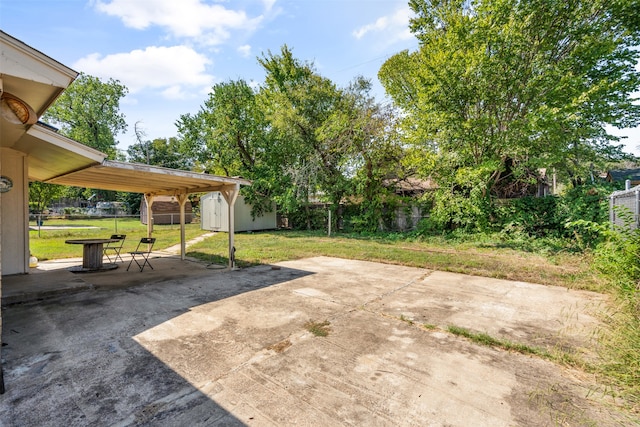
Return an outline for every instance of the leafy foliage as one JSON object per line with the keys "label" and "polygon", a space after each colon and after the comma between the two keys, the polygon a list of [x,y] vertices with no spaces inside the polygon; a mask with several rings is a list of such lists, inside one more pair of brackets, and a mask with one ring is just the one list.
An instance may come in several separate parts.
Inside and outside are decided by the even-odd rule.
{"label": "leafy foliage", "polygon": [[603,373],[611,377],[629,389],[628,393],[638,404],[640,400],[640,229],[629,227],[634,218],[629,214],[628,224],[615,230],[606,232],[607,239],[596,249],[595,268],[613,284],[618,304],[615,311],[611,313],[607,320],[608,328],[603,332],[601,340],[604,348],[605,365],[602,369]]}
{"label": "leafy foliage", "polygon": [[121,85],[119,81],[110,78],[107,82],[102,82],[98,78],[81,73],[78,77],[45,113],[44,119],[61,128],[60,132],[70,138],[85,144],[107,154],[112,158],[116,158],[116,135],[126,130],[126,124],[123,114],[119,112],[119,102],[128,92],[125,86]]}
{"label": "leafy foliage", "polygon": [[48,206],[51,201],[62,196],[65,188],[59,185],[44,183],[35,181],[29,183],[29,199],[30,209],[38,213],[42,213]]}
{"label": "leafy foliage", "polygon": [[634,1],[535,0],[525,2],[516,0],[440,1],[410,0],[415,15],[409,26],[421,45],[416,52],[402,52],[389,59],[380,70],[379,76],[388,93],[405,112],[403,130],[409,143],[433,152],[433,157],[427,157],[422,172],[436,180],[440,188],[436,198],[436,219],[442,226],[467,228],[486,222],[494,208],[492,195],[503,199],[502,191],[515,185],[527,188],[539,167],[555,168],[576,185],[584,183],[583,176],[606,161],[622,158],[621,148],[613,144],[617,139],[607,133],[605,126],[621,127],[637,125],[640,119],[640,106],[634,104],[631,94],[640,87],[640,74],[635,68],[638,57],[637,44],[640,34],[637,23],[629,18]]}
{"label": "leafy foliage", "polygon": [[127,149],[128,159],[132,162],[153,165],[182,170],[192,170],[193,166],[193,160],[183,154],[181,142],[176,137],[170,138],[157,138],[152,141],[143,141],[132,145]]}

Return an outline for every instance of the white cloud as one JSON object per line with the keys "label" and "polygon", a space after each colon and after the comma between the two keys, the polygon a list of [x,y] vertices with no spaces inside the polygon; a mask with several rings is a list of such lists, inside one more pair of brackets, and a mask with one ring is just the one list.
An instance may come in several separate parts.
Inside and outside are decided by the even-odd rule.
{"label": "white cloud", "polygon": [[248,45],[243,45],[238,47],[237,50],[240,55],[245,58],[250,56],[251,54],[251,46],[247,44]]}
{"label": "white cloud", "polygon": [[272,10],[274,5],[276,2],[276,0],[262,0],[262,2],[264,5],[266,11],[270,11]]}
{"label": "white cloud", "polygon": [[356,39],[360,39],[369,34],[384,33],[388,45],[394,42],[411,39],[413,36],[409,30],[409,20],[412,15],[412,10],[408,7],[403,7],[398,9],[391,15],[380,17],[374,22],[363,26],[353,31],[353,35]]}
{"label": "white cloud", "polygon": [[129,89],[130,93],[135,93],[148,88],[164,90],[164,95],[173,99],[186,96],[182,91],[186,88],[194,88],[198,90],[203,87],[210,87],[214,79],[213,76],[206,73],[206,67],[211,61],[206,57],[185,46],[161,47],[150,46],[144,50],[134,50],[128,53],[121,53],[104,56],[95,53],[79,60],[73,64],[74,68],[91,75],[105,79],[112,78],[117,79]]}
{"label": "white cloud", "polygon": [[[97,10],[112,16],[119,17],[126,26],[140,30],[144,30],[151,26],[162,27],[172,35],[179,38],[192,38],[203,44],[216,45],[223,43],[231,37],[231,30],[237,30],[251,32],[255,31],[264,17],[249,18],[244,11],[228,9],[219,4],[207,4],[199,0],[157,0],[149,1],[113,0],[109,2],[98,1],[94,4]],[[269,8],[273,7],[273,1],[265,0],[265,7]]]}

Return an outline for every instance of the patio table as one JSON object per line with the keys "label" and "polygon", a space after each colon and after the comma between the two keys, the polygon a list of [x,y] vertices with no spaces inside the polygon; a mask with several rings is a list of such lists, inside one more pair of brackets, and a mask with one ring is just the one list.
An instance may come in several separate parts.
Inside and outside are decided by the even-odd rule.
{"label": "patio table", "polygon": [[106,243],[116,242],[119,240],[117,239],[106,238],[108,239],[69,239],[64,242],[68,244],[83,244],[83,262],[82,266],[76,266],[69,268],[70,271],[75,272],[95,272],[109,270],[117,268],[119,266],[114,263],[103,264],[103,245]]}

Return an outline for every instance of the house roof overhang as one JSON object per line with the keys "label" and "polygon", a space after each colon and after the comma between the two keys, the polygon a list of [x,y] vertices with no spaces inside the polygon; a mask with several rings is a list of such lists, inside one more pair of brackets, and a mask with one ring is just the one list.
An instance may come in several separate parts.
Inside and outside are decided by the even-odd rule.
{"label": "house roof overhang", "polygon": [[28,158],[28,175],[30,180],[44,182],[70,172],[84,169],[88,167],[100,164],[107,158],[105,154],[61,135],[46,126],[35,124],[26,133],[12,148],[26,154]]}
{"label": "house roof overhang", "polygon": [[[36,116],[40,117],[55,100],[73,81],[78,76],[77,72],[27,45],[0,30],[0,98],[4,93],[17,98],[33,110]],[[14,123],[6,119],[3,114],[0,126],[0,147],[13,148],[33,125],[27,124]]]}
{"label": "house roof overhang", "polygon": [[[25,154],[28,159],[28,175],[30,180],[66,185],[108,190],[123,191],[159,195],[171,195],[213,191],[227,189],[231,186],[250,185],[249,181],[237,178],[230,178],[158,167],[106,160],[105,154],[59,134],[56,130],[42,123],[31,124],[16,124],[2,116],[0,126],[0,148],[8,148]],[[5,33],[0,30],[0,93],[7,92],[24,102],[40,117],[77,76],[77,72]]]}

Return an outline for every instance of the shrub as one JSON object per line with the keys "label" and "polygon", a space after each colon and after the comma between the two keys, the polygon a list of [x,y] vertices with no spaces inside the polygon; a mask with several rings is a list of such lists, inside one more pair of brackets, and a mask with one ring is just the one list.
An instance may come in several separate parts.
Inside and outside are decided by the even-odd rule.
{"label": "shrub", "polygon": [[632,400],[640,403],[640,267],[640,230],[625,226],[611,231],[603,232],[607,239],[598,246],[595,252],[595,267],[609,282],[618,302],[615,312],[610,313],[607,319],[608,328],[602,335],[605,363],[603,369],[604,373],[625,385]]}

